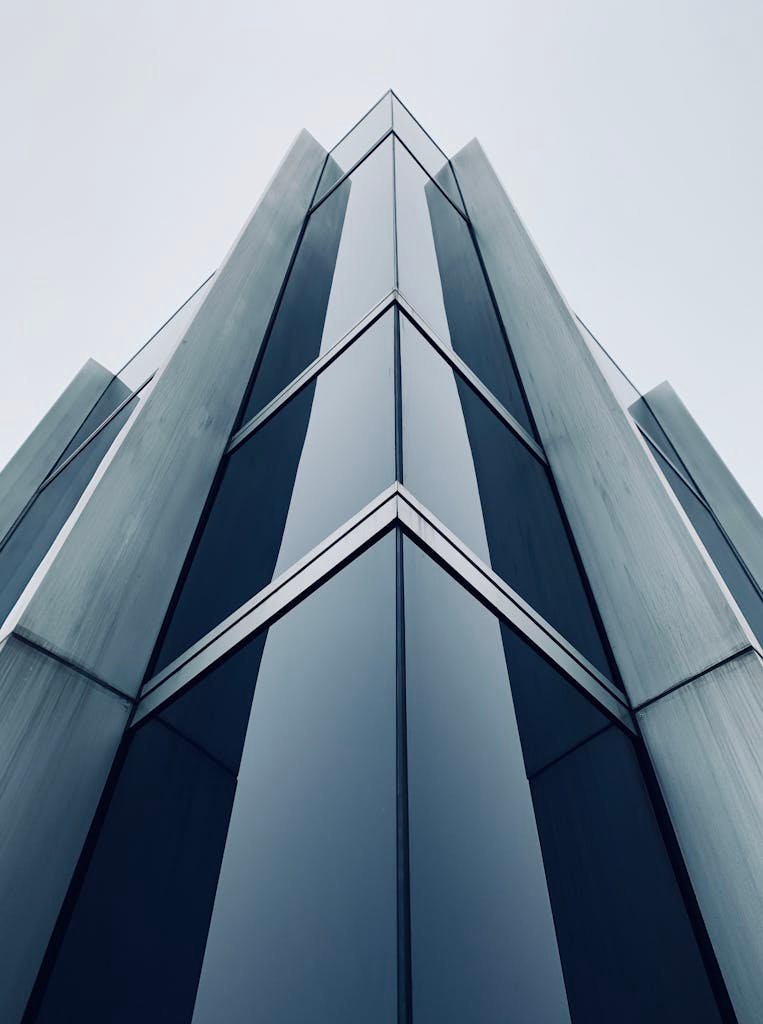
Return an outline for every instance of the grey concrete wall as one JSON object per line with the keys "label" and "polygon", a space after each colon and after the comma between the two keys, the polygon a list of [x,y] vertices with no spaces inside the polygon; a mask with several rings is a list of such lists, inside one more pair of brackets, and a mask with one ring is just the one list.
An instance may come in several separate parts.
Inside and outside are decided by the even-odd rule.
{"label": "grey concrete wall", "polygon": [[649,391],[644,398],[703,495],[712,508],[728,536],[759,585],[763,587],[763,518],[716,451],[680,398],[668,382],[663,382]]}
{"label": "grey concrete wall", "polygon": [[[691,701],[692,678],[723,679],[718,664],[752,647],[751,633],[629,419],[605,381],[572,314],[478,143],[474,140],[455,157],[454,166],[535,420],[627,691],[635,706],[650,701],[644,732],[724,977],[741,1021],[763,1020],[763,889],[749,884],[750,874],[763,878],[763,844],[749,825],[750,808],[761,799],[760,764],[750,757],[738,764],[733,750],[740,719],[728,716],[725,741],[708,750],[701,770],[691,763],[699,746],[688,743],[681,757],[673,749],[682,734],[700,736],[712,729],[708,708]],[[747,787],[748,802],[728,802],[728,785],[703,785],[713,773]],[[711,828],[718,851],[708,872],[696,867]],[[751,681],[763,691],[763,667],[758,658],[744,662]],[[743,919],[715,910],[747,904]],[[660,696],[682,684],[682,698]],[[723,850],[734,847],[737,857],[725,858]]]}
{"label": "grey concrete wall", "polygon": [[14,613],[13,632],[0,651],[0,707],[9,706],[7,743],[0,743],[0,837],[0,935],[0,1019],[11,1024],[20,1019],[94,812],[133,697],[137,692],[206,498],[228,440],[326,155],[305,131],[299,135],[219,271],[205,299],[151,393],[114,444],[66,528],[63,541]]}
{"label": "grey concrete wall", "polygon": [[87,417],[113,378],[112,373],[91,358],[84,365],[0,473],[0,542],[16,520]]}

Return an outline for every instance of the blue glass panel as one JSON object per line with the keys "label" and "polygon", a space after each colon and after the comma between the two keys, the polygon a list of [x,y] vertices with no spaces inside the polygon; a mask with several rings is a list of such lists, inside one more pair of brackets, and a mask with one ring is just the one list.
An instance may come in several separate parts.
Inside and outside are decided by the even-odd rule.
{"label": "blue glass panel", "polygon": [[388,91],[330,152],[330,156],[316,193],[317,202],[338,178],[349,171],[392,126],[391,95]]}
{"label": "blue glass panel", "polygon": [[428,182],[425,188],[452,346],[454,350],[498,400],[530,434],[534,432],[520,385],[468,226],[457,214],[435,186]]}
{"label": "blue glass panel", "polygon": [[294,379],[319,353],[336,260],[350,189],[349,179],[336,190],[310,217],[261,359],[255,371],[253,387],[241,417],[242,424],[247,422]]}
{"label": "blue glass panel", "polygon": [[325,351],[351,330],[360,319],[394,287],[393,194],[392,167],[392,138],[381,145],[358,167],[349,180],[350,190],[321,342],[321,351]]}
{"label": "blue glass panel", "polygon": [[393,538],[390,534],[270,629],[260,668],[193,1019],[194,1024],[248,1024],[252,1021],[390,1024],[397,1020],[396,945],[396,726],[395,563]]}
{"label": "blue glass panel", "polygon": [[473,1024],[520,1021],[524,1024],[552,1024],[570,1021],[532,804],[511,698],[499,623],[412,543],[406,542],[404,570],[406,695],[407,704],[413,1018],[418,1024],[467,1021]]}
{"label": "blue glass panel", "polygon": [[702,543],[721,575],[759,642],[763,643],[763,602],[756,588],[712,514],[655,447],[647,442],[665,477],[698,534]]}
{"label": "blue glass panel", "polygon": [[462,199],[448,158],[398,99],[393,95],[392,121],[394,130],[423,166],[429,176],[435,179],[454,204],[463,211]]}
{"label": "blue glass panel", "polygon": [[130,735],[86,864],[30,1019],[46,1024],[68,1021],[120,1024],[187,1024],[191,1021],[233,1024],[253,1020],[391,1024],[396,1020],[396,729],[395,550],[389,534],[263,633],[248,642]]}
{"label": "blue glass panel", "polygon": [[416,547],[406,541],[404,583],[414,1020],[419,1021],[570,1021],[586,1024],[698,1021],[716,1024],[721,1018],[631,737],[580,694],[564,676]]}
{"label": "blue glass panel", "polygon": [[[398,287],[404,297],[414,308],[418,314],[446,344],[451,343],[443,296],[443,288],[438,269],[430,215],[425,187],[429,180],[404,147],[395,140],[395,186]],[[463,219],[450,207],[452,216]]]}
{"label": "blue glass panel", "polygon": [[264,633],[241,649],[160,714],[137,729],[130,738],[91,857],[42,1000],[38,1021],[44,1024],[68,1021],[120,1024],[188,1024],[191,1017],[236,784],[236,778],[254,687],[265,640]]}
{"label": "blue glass panel", "polygon": [[390,311],[231,454],[173,610],[156,661],[156,670],[168,663],[377,496],[394,478],[394,420],[392,316]]}
{"label": "blue glass panel", "polygon": [[631,738],[599,712],[553,667],[506,626],[502,627],[509,676],[536,815],[572,1019],[592,1024],[693,1021],[720,1022],[720,1017]]}
{"label": "blue glass panel", "polygon": [[402,317],[403,471],[405,485],[447,526],[604,673],[611,676],[610,665],[545,466],[519,441],[506,425],[446,363],[409,322]]}

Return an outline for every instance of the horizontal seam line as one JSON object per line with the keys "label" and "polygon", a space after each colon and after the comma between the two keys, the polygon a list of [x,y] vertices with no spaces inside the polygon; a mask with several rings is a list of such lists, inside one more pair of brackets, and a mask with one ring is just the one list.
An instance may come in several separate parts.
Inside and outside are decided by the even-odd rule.
{"label": "horizontal seam line", "polygon": [[37,642],[23,632],[18,632],[14,630],[5,639],[13,638],[34,650],[46,656],[114,695],[132,704],[136,703],[136,698],[130,696],[116,687],[106,682],[93,673],[62,655],[48,648]]}
{"label": "horizontal seam line", "polygon": [[659,694],[650,698],[638,705],[633,706],[633,713],[636,714],[664,698],[720,668],[750,653],[758,653],[756,648],[751,643],[696,673],[680,681]]}

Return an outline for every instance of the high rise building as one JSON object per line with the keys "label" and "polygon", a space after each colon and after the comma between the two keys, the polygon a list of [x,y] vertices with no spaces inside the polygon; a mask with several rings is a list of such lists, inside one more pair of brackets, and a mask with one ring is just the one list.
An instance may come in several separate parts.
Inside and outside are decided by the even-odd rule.
{"label": "high rise building", "polygon": [[244,1024],[410,1024],[759,1022],[763,1017],[763,523],[668,384],[643,395],[632,389],[563,300],[477,141],[448,159],[394,94],[388,93],[329,154],[306,132],[298,136],[222,265],[117,376],[88,362],[0,476],[0,1019],[8,1024]]}

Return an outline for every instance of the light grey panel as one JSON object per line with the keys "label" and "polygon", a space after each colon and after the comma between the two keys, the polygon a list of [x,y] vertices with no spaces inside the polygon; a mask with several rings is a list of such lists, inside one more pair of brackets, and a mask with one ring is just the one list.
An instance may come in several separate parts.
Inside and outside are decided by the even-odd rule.
{"label": "light grey panel", "polygon": [[751,651],[672,693],[637,714],[701,906],[708,931],[741,1024],[758,1024],[763,1018],[763,728],[763,664],[757,653]]}
{"label": "light grey panel", "polygon": [[20,627],[125,692],[136,693],[211,484],[225,448],[325,158],[325,151],[307,132],[300,133],[214,280],[204,301],[152,391],[126,431],[115,444],[96,487],[74,523],[51,566],[21,612]]}
{"label": "light grey panel", "polygon": [[113,378],[112,373],[90,358],[84,365],[0,473],[0,540],[4,536],[54,465]]}
{"label": "light grey panel", "polygon": [[706,669],[750,643],[748,628],[739,618],[723,587],[632,425],[604,379],[571,312],[542,261],[478,142],[472,141],[454,158],[454,165],[544,447],[630,698],[637,704]]}
{"label": "light grey panel", "polygon": [[0,1021],[15,1024],[21,1017],[94,813],[128,715],[129,704],[55,660],[12,637],[0,644],[0,964]]}
{"label": "light grey panel", "polygon": [[763,519],[672,387],[668,382],[663,382],[647,393],[644,397],[686,467],[715,513],[727,534],[758,583],[763,587]]}

